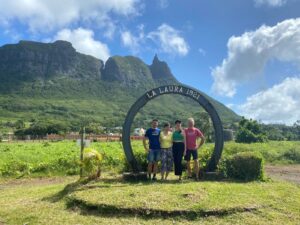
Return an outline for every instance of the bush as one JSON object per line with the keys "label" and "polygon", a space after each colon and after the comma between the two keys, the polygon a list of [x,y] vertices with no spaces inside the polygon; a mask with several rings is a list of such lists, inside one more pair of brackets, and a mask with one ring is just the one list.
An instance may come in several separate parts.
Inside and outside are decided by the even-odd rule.
{"label": "bush", "polygon": [[87,148],[84,150],[83,157],[83,161],[82,165],[83,171],[85,176],[92,177],[99,177],[100,175],[101,167],[102,155],[97,151],[93,149]]}
{"label": "bush", "polygon": [[235,179],[248,181],[255,180],[263,180],[264,178],[264,162],[263,158],[260,154],[251,152],[242,152],[234,155],[224,160],[222,164],[221,169],[226,177]]}
{"label": "bush", "polygon": [[300,149],[298,148],[292,148],[283,153],[283,157],[286,159],[296,163],[300,163]]}
{"label": "bush", "polygon": [[[136,160],[138,165],[141,166],[141,170],[143,171],[147,171],[147,164],[148,166],[147,157],[147,153],[144,151],[139,151],[134,153],[135,157]],[[132,171],[131,165],[130,165],[124,155],[124,161],[123,159],[124,165],[123,171],[125,172]]]}

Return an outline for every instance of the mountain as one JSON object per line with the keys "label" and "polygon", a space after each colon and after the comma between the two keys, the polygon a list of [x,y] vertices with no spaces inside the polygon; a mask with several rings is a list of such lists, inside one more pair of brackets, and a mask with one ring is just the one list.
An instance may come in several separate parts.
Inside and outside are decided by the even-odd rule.
{"label": "mountain", "polygon": [[[0,47],[0,119],[3,123],[20,119],[24,121],[57,121],[66,123],[76,127],[83,117],[87,117],[94,121],[107,126],[116,126],[121,125],[129,108],[137,98],[149,89],[165,84],[180,84],[173,75],[167,63],[160,61],[156,54],[151,65],[145,64],[141,59],[131,56],[112,56],[105,63],[101,60],[91,56],[78,53],[68,41],[57,41],[53,43],[42,43],[30,41],[21,41],[17,44],[10,44]],[[164,96],[148,103],[137,117],[137,124],[143,126],[153,117],[158,117],[166,121],[181,117],[185,118],[195,112],[199,111],[199,106],[190,100],[180,96]],[[228,123],[237,121],[241,118],[231,110],[219,102],[207,96],[216,107],[223,121]]]}

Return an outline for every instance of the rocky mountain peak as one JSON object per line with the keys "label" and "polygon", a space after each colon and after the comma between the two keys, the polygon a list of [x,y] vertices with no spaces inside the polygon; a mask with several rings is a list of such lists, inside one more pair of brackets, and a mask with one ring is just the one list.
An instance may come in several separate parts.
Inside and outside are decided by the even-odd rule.
{"label": "rocky mountain peak", "polygon": [[149,67],[152,75],[154,79],[158,80],[159,79],[164,79],[162,80],[170,79],[175,80],[175,78],[172,73],[167,63],[163,61],[160,61],[156,53],[153,59],[152,63]]}

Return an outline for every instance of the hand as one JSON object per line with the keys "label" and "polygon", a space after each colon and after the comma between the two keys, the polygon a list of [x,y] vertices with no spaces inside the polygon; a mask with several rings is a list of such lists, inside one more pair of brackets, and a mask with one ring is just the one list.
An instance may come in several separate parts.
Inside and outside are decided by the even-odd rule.
{"label": "hand", "polygon": [[149,148],[146,147],[145,150],[147,152],[149,152]]}

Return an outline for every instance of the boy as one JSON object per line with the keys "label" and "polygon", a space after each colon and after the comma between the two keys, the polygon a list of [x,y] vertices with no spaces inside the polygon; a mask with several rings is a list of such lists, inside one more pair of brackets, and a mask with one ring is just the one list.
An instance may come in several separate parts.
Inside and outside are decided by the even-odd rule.
{"label": "boy", "polygon": [[[160,152],[161,150],[159,136],[160,138],[160,130],[158,127],[158,121],[157,119],[153,119],[151,124],[151,128],[147,130],[143,139],[143,144],[145,149],[148,154],[147,158],[148,160],[148,178],[151,179],[151,175],[153,172],[153,175],[152,180],[156,180],[156,177],[158,162],[160,159]],[[146,142],[147,140],[149,141],[149,145],[148,146]]]}

